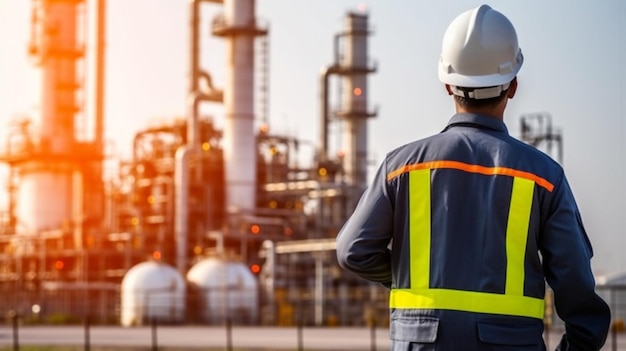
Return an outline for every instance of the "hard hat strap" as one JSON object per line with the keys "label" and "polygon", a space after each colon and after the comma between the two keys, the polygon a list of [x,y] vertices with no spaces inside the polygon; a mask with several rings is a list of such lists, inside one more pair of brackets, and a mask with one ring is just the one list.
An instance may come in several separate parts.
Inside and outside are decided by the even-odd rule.
{"label": "hard hat strap", "polygon": [[456,95],[463,97],[467,99],[485,99],[497,97],[504,91],[506,91],[509,87],[511,83],[505,83],[507,84],[492,87],[482,88],[469,88],[453,86],[450,86],[451,91]]}

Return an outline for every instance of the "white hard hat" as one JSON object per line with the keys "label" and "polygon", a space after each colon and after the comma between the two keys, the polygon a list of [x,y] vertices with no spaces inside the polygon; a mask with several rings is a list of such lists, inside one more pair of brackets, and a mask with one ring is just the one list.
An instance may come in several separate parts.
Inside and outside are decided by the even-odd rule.
{"label": "white hard hat", "polygon": [[[454,87],[477,88],[502,86],[508,84],[518,74],[523,62],[523,56],[519,47],[517,35],[512,23],[502,14],[487,5],[482,5],[474,9],[466,11],[454,19],[448,27],[443,38],[438,74],[440,81]],[[479,98],[492,97],[483,95]]]}

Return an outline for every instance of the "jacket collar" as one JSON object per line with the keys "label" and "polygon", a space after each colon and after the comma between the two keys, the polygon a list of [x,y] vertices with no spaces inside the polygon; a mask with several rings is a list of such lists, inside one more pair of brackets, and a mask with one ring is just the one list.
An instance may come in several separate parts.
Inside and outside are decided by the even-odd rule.
{"label": "jacket collar", "polygon": [[471,113],[457,113],[451,118],[446,127],[444,131],[456,126],[473,126],[477,128],[485,129],[489,129],[497,131],[507,133],[508,135],[508,130],[504,122],[500,120],[493,117]]}

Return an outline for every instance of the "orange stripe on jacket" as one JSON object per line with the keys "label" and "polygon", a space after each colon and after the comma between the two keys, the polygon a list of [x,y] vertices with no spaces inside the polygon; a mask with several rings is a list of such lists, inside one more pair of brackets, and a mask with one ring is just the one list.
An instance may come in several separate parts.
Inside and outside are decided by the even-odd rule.
{"label": "orange stripe on jacket", "polygon": [[553,191],[554,185],[545,179],[532,173],[504,167],[488,167],[455,161],[440,160],[421,163],[406,165],[395,170],[387,174],[387,179],[388,181],[400,175],[414,170],[427,169],[435,169],[444,168],[461,170],[472,173],[477,173],[487,175],[506,175],[531,180],[551,192]]}

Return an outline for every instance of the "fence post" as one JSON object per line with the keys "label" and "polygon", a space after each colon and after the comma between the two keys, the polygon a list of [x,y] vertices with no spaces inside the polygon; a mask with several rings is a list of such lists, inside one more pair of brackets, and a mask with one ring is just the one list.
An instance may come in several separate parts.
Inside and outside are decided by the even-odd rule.
{"label": "fence post", "polygon": [[617,334],[618,332],[623,330],[624,328],[624,320],[620,318],[617,318],[612,322],[611,327],[612,351],[617,351]]}
{"label": "fence post", "polygon": [[84,336],[85,338],[84,343],[85,341],[84,350],[86,351],[90,351],[90,324],[89,315],[86,315],[84,321]]}
{"label": "fence post", "polygon": [[157,339],[157,321],[156,317],[152,317],[151,320],[152,341],[152,351],[156,351],[158,350]]}
{"label": "fence post", "polygon": [[369,326],[370,330],[370,342],[371,340],[370,349],[372,351],[376,351],[376,325],[377,323],[376,312],[374,308],[370,307],[365,310],[365,317],[366,325]]}
{"label": "fence post", "polygon": [[611,326],[611,335],[612,345],[611,350],[613,351],[617,351],[617,336],[615,324],[614,322]]}
{"label": "fence post", "polygon": [[371,323],[371,328],[370,326],[371,332],[371,351],[376,351],[376,321],[375,317],[373,317]]}
{"label": "fence post", "polygon": [[301,317],[299,316],[297,323],[297,335],[298,351],[303,351],[303,323]]}
{"label": "fence post", "polygon": [[227,342],[226,349],[228,351],[232,351],[232,322],[229,314],[226,318],[226,344]]}
{"label": "fence post", "polygon": [[18,316],[19,318],[17,311],[11,309],[8,313],[8,317],[12,325],[13,335],[13,350],[15,351],[19,351],[19,347],[18,326]]}

